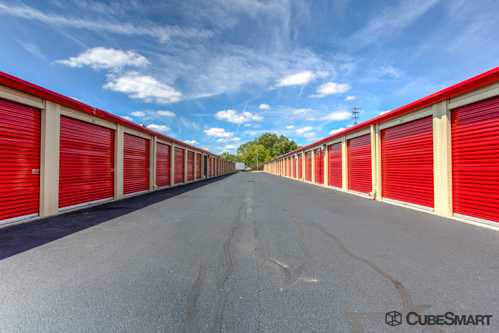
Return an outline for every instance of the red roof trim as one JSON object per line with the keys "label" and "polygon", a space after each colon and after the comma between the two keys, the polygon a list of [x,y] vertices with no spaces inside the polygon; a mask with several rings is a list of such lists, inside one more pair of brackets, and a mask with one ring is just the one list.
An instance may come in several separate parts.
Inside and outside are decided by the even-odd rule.
{"label": "red roof trim", "polygon": [[373,124],[377,124],[400,116],[412,112],[416,111],[445,100],[459,96],[495,83],[499,82],[499,66],[488,71],[460,82],[437,92],[422,98],[386,113],[360,123],[308,145],[304,146],[273,159],[275,160],[300,152],[311,149],[316,146],[357,131]]}
{"label": "red roof trim", "polygon": [[88,105],[76,100],[34,84],[4,72],[0,71],[0,84],[5,86],[61,105],[78,111],[93,115],[99,118],[131,128],[150,135],[155,136],[163,140],[168,141],[193,150],[210,154],[211,155],[218,156],[210,152],[193,146],[176,139],[157,132],[143,127],[133,122],[111,113]]}

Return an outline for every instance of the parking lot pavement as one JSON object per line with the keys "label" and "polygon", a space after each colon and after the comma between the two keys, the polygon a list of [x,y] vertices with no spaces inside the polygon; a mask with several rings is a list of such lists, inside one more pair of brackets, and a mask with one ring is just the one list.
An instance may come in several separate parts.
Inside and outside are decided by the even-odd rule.
{"label": "parking lot pavement", "polygon": [[[0,230],[0,332],[392,332],[499,332],[499,233],[420,212],[374,201],[262,173],[239,173],[227,177],[129,199],[32,223]],[[424,316],[447,313],[492,315],[491,326],[412,326],[405,322],[405,314],[412,311]],[[402,325],[392,327],[385,323],[385,313],[394,310],[404,314]]]}

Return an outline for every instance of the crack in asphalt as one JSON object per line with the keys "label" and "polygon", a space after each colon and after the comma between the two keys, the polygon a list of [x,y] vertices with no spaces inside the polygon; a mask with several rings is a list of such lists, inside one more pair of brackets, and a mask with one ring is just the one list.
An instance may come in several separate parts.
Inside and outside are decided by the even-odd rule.
{"label": "crack in asphalt", "polygon": [[[348,256],[363,263],[382,276],[392,284],[392,285],[397,291],[401,300],[402,309],[401,313],[406,313],[411,311],[420,312],[424,311],[430,307],[430,305],[415,305],[409,292],[404,285],[390,274],[384,271],[378,266],[367,259],[355,254],[344,244],[342,240],[332,233],[328,231],[325,227],[320,224],[315,222],[312,222],[308,224],[301,223],[302,225],[312,227],[320,231],[324,235],[333,240],[338,247]],[[351,318],[352,324],[353,332],[358,333],[364,332],[360,319],[364,318],[366,314],[350,312],[346,315]],[[436,333],[445,332],[445,331],[439,328],[430,327],[431,330]]]}
{"label": "crack in asphalt", "polygon": [[244,223],[248,218],[252,211],[252,204],[251,193],[248,191],[245,199],[238,209],[238,212],[233,222],[230,230],[223,244],[222,259],[222,276],[217,278],[216,287],[220,298],[216,304],[216,309],[215,316],[211,332],[222,332],[224,320],[224,314],[228,295],[231,291],[227,289],[226,284],[233,272],[234,268],[235,257],[233,252],[234,240],[237,234],[241,229]]}
{"label": "crack in asphalt", "polygon": [[206,269],[205,265],[200,265],[198,270],[198,274],[193,284],[190,292],[187,298],[186,315],[186,329],[184,330],[186,333],[193,332],[198,332],[194,327],[194,318],[196,317],[198,310],[197,306],[198,300],[202,290],[202,286],[205,280],[206,276]]}

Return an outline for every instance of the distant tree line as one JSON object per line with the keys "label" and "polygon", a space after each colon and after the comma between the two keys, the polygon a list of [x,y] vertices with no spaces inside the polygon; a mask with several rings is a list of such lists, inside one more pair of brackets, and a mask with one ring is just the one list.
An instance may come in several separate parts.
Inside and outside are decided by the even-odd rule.
{"label": "distant tree line", "polygon": [[220,156],[232,162],[243,162],[252,169],[257,169],[257,163],[259,169],[263,169],[263,164],[278,156],[298,148],[298,145],[292,140],[282,135],[278,135],[271,133],[266,133],[252,141],[247,142],[239,146],[236,155],[225,152]]}

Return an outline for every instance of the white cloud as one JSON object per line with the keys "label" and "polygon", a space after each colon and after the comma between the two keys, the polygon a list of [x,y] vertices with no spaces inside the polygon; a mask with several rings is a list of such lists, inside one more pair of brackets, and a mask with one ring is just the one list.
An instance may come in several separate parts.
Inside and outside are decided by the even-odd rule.
{"label": "white cloud", "polygon": [[131,115],[137,117],[141,118],[146,116],[146,113],[142,111],[135,111],[131,112]]}
{"label": "white cloud", "polygon": [[357,97],[355,96],[350,95],[349,97],[348,95],[345,99],[345,101],[352,101],[357,99]]}
{"label": "white cloud", "polygon": [[340,132],[344,130],[346,128],[342,127],[340,128],[334,129],[329,132],[330,135],[332,135]]}
{"label": "white cloud", "polygon": [[309,126],[305,126],[307,127],[298,128],[296,129],[296,133],[300,135],[304,135],[305,133],[310,132],[314,129],[313,128]]}
{"label": "white cloud", "polygon": [[402,74],[401,70],[393,66],[389,65],[390,66],[383,66],[378,69],[375,73],[375,77],[382,78],[386,77],[394,79],[400,78]]}
{"label": "white cloud", "polygon": [[315,95],[312,95],[312,97],[317,97],[319,98],[334,94],[341,94],[346,92],[351,89],[350,85],[349,84],[330,82],[326,82],[318,87]]}
{"label": "white cloud", "polygon": [[75,67],[79,68],[84,66],[88,66],[94,69],[119,69],[127,66],[136,67],[144,67],[149,65],[149,61],[143,56],[131,50],[126,51],[110,48],[97,47],[88,49],[76,57],[71,57],[66,60],[59,60],[56,62],[71,67]]}
{"label": "white cloud", "polygon": [[148,127],[146,128],[160,132],[167,132],[171,129],[169,127],[165,125],[155,124],[151,124],[146,126]]}
{"label": "white cloud", "polygon": [[233,144],[229,144],[227,145],[226,145],[222,148],[225,150],[235,150],[238,146]]}
{"label": "white cloud", "polygon": [[184,140],[185,143],[192,145],[197,145],[198,143],[198,141],[194,140]]}
{"label": "white cloud", "polygon": [[104,87],[104,88],[110,90],[120,92],[127,94],[130,98],[143,100],[145,102],[152,103],[165,104],[177,102],[182,98],[182,94],[173,87],[160,82],[151,76],[140,74],[136,72],[129,72],[122,75],[108,75],[108,81]]}
{"label": "white cloud", "polygon": [[108,15],[106,20],[93,20],[79,17],[49,13],[24,5],[18,6],[11,4],[0,3],[0,12],[12,16],[44,23],[49,25],[100,32],[104,32],[132,36],[140,36],[151,37],[157,39],[161,42],[165,42],[174,37],[179,38],[206,38],[213,35],[212,31],[193,29],[195,28],[182,28],[178,26],[155,25],[150,23],[130,23],[134,21],[120,22],[116,20],[110,20]]}
{"label": "white cloud", "polygon": [[254,121],[262,121],[263,117],[259,115],[251,113],[252,112],[242,112],[240,113],[235,110],[231,109],[227,110],[223,110],[216,113],[215,116],[217,119],[229,122],[236,124],[240,124],[249,122]]}
{"label": "white cloud", "polygon": [[177,115],[174,112],[166,110],[159,110],[157,112],[156,110],[156,114],[159,116],[166,117],[174,117]]}
{"label": "white cloud", "polygon": [[304,71],[285,76],[280,79],[277,84],[278,87],[289,86],[300,86],[308,84],[316,78],[316,74],[314,72],[310,71]]}
{"label": "white cloud", "polygon": [[296,127],[293,125],[290,125],[286,126],[286,129],[291,130],[289,129],[293,129]]}
{"label": "white cloud", "polygon": [[133,120],[131,117],[127,116],[123,116],[121,117],[130,121],[134,121]]}
{"label": "white cloud", "polygon": [[204,130],[204,133],[209,136],[220,138],[231,138],[235,135],[234,134],[233,132],[227,132],[225,129],[221,128],[211,128]]}
{"label": "white cloud", "polygon": [[259,107],[259,109],[263,111],[268,110],[270,109],[270,105],[268,104],[262,103],[264,104],[260,104]]}
{"label": "white cloud", "polygon": [[378,114],[381,115],[382,115],[387,113],[391,111],[392,110],[386,110],[382,111]]}
{"label": "white cloud", "polygon": [[351,117],[351,113],[349,111],[343,110],[338,110],[340,111],[335,111],[330,113],[326,115],[321,118],[322,120],[331,121],[339,121],[348,119]]}
{"label": "white cloud", "polygon": [[234,142],[238,142],[242,140],[238,137],[230,137],[228,138],[221,138],[217,139],[217,142],[219,143]]}
{"label": "white cloud", "polygon": [[300,108],[296,109],[293,109],[291,110],[293,114],[297,115],[300,114],[308,113],[312,111],[314,111],[310,108]]}

